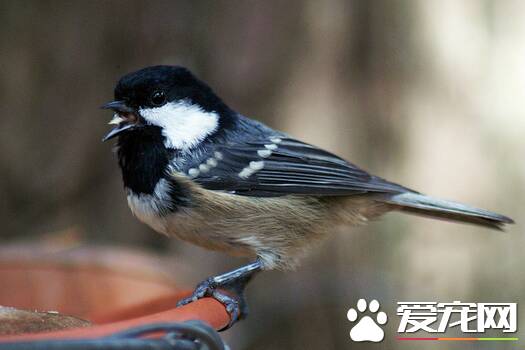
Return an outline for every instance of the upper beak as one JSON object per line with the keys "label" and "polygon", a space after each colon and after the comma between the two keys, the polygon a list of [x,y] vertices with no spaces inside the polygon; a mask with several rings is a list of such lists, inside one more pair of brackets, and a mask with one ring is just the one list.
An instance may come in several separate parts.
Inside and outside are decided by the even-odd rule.
{"label": "upper beak", "polygon": [[121,101],[117,100],[118,101],[112,101],[100,107],[102,109],[109,109],[114,111],[118,113],[136,113],[135,109],[132,108],[128,106],[127,105],[125,101]]}
{"label": "upper beak", "polygon": [[103,109],[109,109],[115,111],[116,113],[113,119],[108,124],[116,124],[116,127],[111,130],[102,140],[104,142],[113,138],[117,136],[123,132],[134,128],[137,126],[138,116],[137,111],[133,108],[129,107],[124,101],[113,101],[106,104],[101,107]]}

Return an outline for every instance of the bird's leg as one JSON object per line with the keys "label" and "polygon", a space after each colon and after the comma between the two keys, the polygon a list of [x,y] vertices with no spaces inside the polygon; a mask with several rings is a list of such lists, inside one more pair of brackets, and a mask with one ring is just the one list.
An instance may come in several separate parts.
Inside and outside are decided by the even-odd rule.
{"label": "bird's leg", "polygon": [[181,306],[204,297],[213,297],[224,305],[230,316],[230,322],[223,330],[230,328],[235,322],[246,317],[247,313],[247,305],[244,296],[244,289],[255,273],[261,270],[262,265],[259,259],[254,262],[243,266],[234,270],[215,276],[209,277],[198,285],[190,297],[183,299],[178,302],[177,306]]}

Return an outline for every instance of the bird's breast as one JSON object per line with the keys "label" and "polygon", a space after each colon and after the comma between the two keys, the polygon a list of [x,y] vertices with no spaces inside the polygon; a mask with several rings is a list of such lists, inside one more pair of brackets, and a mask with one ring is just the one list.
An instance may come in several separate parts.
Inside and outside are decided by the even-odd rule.
{"label": "bird's breast", "polygon": [[171,200],[169,192],[170,188],[169,183],[164,179],[160,179],[151,194],[137,193],[132,190],[128,189],[128,194],[127,196],[128,204],[133,214],[141,221],[152,227],[155,230],[161,233],[166,233],[165,215],[171,210],[170,204]]}

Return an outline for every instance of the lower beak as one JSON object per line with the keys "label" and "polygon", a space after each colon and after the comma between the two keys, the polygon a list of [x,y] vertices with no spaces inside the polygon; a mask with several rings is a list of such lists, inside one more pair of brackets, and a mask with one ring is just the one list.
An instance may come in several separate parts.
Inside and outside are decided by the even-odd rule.
{"label": "lower beak", "polygon": [[124,122],[122,123],[121,123],[110,131],[102,140],[104,142],[109,140],[117,136],[123,132],[127,130],[129,130],[135,128],[136,126],[135,124],[131,124]]}
{"label": "lower beak", "polygon": [[126,105],[125,101],[113,101],[108,103],[101,107],[103,109],[108,109],[112,110],[116,113],[114,118],[110,122],[109,124],[117,124],[102,140],[104,142],[113,138],[128,130],[132,130],[138,126],[138,115],[136,110]]}

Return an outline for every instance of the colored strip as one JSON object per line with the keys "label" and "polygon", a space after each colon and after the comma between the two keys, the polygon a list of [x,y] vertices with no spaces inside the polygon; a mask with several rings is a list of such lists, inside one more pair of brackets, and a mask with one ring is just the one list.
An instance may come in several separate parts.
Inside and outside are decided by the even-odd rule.
{"label": "colored strip", "polygon": [[500,338],[466,338],[468,337],[462,338],[438,338],[440,337],[432,338],[428,338],[402,337],[396,337],[397,340],[408,341],[517,341],[520,339],[516,337]]}

